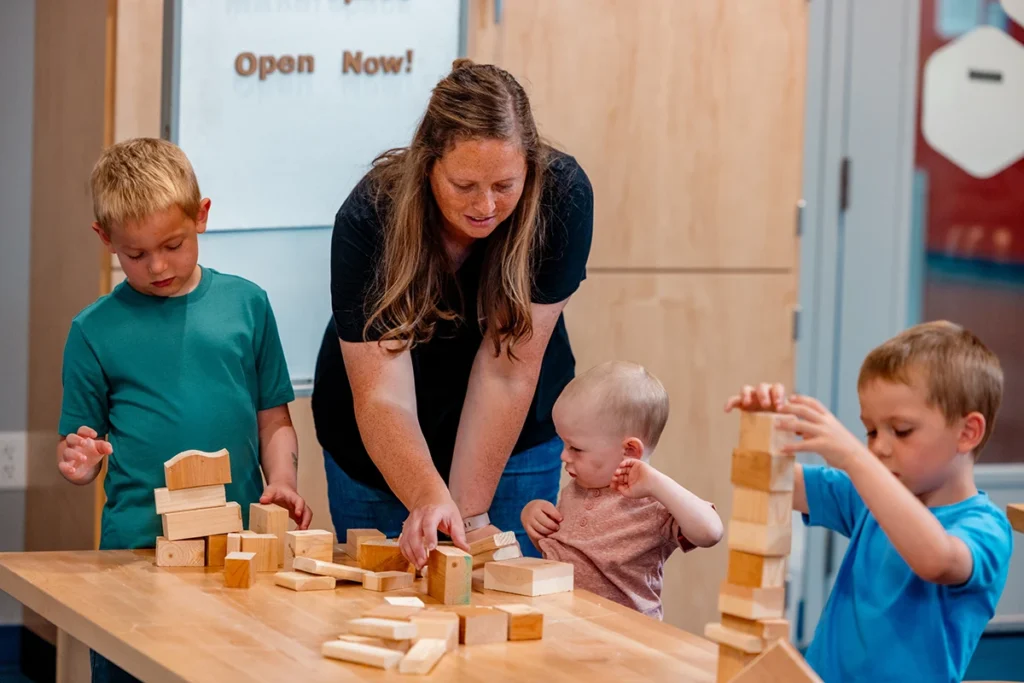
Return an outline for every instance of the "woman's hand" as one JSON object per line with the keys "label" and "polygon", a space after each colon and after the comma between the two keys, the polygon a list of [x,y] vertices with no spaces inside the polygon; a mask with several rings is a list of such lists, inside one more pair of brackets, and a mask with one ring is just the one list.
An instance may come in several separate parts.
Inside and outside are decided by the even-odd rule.
{"label": "woman's hand", "polygon": [[745,385],[739,393],[729,398],[724,407],[726,412],[738,408],[745,411],[778,411],[786,402],[785,386],[780,383],[761,383],[755,387],[751,385]]}
{"label": "woman's hand", "polygon": [[438,546],[438,530],[449,535],[456,547],[468,552],[469,548],[466,538],[463,520],[458,508],[446,490],[443,498],[439,496],[434,500],[429,500],[414,507],[404,524],[399,543],[403,555],[419,569],[426,565],[429,553]]}

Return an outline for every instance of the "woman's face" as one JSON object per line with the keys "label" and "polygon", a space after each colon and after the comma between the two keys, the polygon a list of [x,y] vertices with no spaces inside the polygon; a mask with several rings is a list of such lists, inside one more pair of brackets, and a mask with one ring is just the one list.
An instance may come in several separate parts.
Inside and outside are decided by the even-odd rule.
{"label": "woman's face", "polygon": [[446,235],[458,244],[467,245],[478,239],[485,238],[514,211],[523,192],[527,171],[526,160],[520,147],[515,143],[494,139],[472,139],[458,142],[435,163],[430,175],[432,191],[443,216]]}

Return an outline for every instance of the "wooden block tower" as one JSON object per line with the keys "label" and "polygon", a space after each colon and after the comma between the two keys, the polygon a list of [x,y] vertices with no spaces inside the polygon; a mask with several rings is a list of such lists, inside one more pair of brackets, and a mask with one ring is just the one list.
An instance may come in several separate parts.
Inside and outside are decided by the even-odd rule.
{"label": "wooden block tower", "polygon": [[740,419],[739,445],[732,453],[731,481],[734,486],[732,512],[727,531],[729,556],[726,582],[722,584],[719,600],[722,622],[706,625],[705,636],[719,644],[718,683],[730,681],[774,641],[789,638],[789,623],[784,619],[786,563],[790,550],[792,531],[791,526],[795,455],[781,453],[782,446],[793,439],[792,435],[779,429],[777,425],[780,415],[769,412],[742,412]]}

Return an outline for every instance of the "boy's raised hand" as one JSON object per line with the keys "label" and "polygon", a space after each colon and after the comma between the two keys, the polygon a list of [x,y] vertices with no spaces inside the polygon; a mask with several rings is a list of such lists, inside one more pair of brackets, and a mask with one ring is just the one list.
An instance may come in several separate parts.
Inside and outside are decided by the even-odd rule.
{"label": "boy's raised hand", "polygon": [[746,384],[739,393],[729,398],[725,405],[725,411],[729,412],[735,408],[748,411],[778,411],[786,402],[785,386],[780,383],[761,383],[756,386]]}
{"label": "boy's raised hand", "polygon": [[527,534],[536,547],[540,538],[545,537],[559,530],[563,517],[556,507],[547,500],[537,499],[527,504],[521,514],[521,521]]}
{"label": "boy's raised hand", "polygon": [[312,512],[303,499],[293,487],[282,484],[268,484],[260,499],[260,504],[276,504],[287,509],[292,520],[296,523],[298,530],[307,530],[312,518]]}
{"label": "boy's raised hand", "polygon": [[818,453],[833,467],[844,470],[860,455],[868,452],[864,444],[855,436],[819,401],[811,397],[800,395],[794,395],[778,411],[789,416],[780,422],[780,427],[804,437],[783,447],[786,452],[811,452]]}
{"label": "boy's raised hand", "polygon": [[74,483],[87,483],[95,478],[98,467],[103,458],[109,456],[113,451],[111,444],[104,440],[99,439],[96,431],[89,427],[83,426],[78,429],[76,433],[67,435],[65,439],[65,444],[58,467],[63,476]]}
{"label": "boy's raised hand", "polygon": [[654,495],[654,484],[659,472],[648,463],[634,457],[628,457],[623,459],[612,478],[610,487],[628,498],[642,498]]}

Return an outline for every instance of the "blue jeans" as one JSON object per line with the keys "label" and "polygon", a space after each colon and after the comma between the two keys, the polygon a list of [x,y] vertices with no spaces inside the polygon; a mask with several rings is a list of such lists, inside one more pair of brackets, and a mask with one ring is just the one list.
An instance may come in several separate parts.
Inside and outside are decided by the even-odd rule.
{"label": "blue jeans", "polygon": [[91,678],[92,683],[139,683],[139,679],[136,678],[122,669],[112,662],[93,650],[90,650],[90,659],[92,675]]}
{"label": "blue jeans", "polygon": [[[540,557],[524,530],[520,519],[522,510],[533,499],[545,499],[556,504],[560,479],[562,442],[558,437],[514,455],[509,460],[498,484],[489,512],[491,524],[504,531],[514,531],[525,556]],[[339,541],[343,542],[350,528],[367,528],[379,530],[389,538],[397,538],[408,515],[407,509],[390,490],[380,490],[352,479],[337,464],[328,452],[324,451],[328,496],[331,515]]]}

